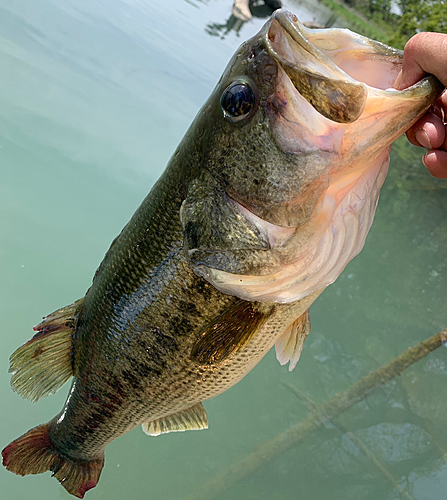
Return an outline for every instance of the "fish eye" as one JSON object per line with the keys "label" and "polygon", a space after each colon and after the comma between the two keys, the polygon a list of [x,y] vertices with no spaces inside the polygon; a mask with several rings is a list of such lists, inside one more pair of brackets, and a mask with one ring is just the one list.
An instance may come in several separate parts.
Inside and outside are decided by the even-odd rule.
{"label": "fish eye", "polygon": [[225,118],[232,122],[237,122],[248,116],[255,104],[255,95],[252,89],[248,83],[243,81],[237,81],[229,85],[222,94],[220,101],[221,106]]}

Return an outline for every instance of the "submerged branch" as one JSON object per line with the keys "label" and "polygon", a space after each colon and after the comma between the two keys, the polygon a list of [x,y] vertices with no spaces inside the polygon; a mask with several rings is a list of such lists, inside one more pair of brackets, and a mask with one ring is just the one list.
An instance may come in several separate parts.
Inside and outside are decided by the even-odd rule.
{"label": "submerged branch", "polygon": [[265,464],[274,459],[288,449],[298,445],[329,420],[333,419],[347,410],[356,403],[363,399],[378,387],[385,384],[400,374],[407,368],[420,360],[447,342],[447,328],[399,355],[391,362],[381,367],[362,378],[348,389],[337,394],[328,401],[320,406],[318,410],[312,412],[304,419],[273,438],[260,445],[257,449],[230,467],[216,474],[213,478],[191,493],[185,500],[211,499],[227,490],[240,480],[249,475]]}
{"label": "submerged branch", "polygon": [[[402,489],[396,480],[388,470],[384,467],[380,461],[372,452],[361,439],[347,429],[344,425],[339,422],[336,417],[329,422],[332,424],[341,432],[349,437],[353,443],[358,447],[373,464],[386,478],[401,495],[408,500],[415,500],[409,493]],[[322,407],[291,384],[287,383],[282,384],[289,389],[294,395],[302,401],[310,411],[318,411]]]}

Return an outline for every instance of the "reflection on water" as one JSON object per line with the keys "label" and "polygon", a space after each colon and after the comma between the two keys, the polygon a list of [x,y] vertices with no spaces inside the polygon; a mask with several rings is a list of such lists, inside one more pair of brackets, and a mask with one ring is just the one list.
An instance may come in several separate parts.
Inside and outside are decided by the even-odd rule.
{"label": "reflection on water", "polygon": [[214,23],[209,23],[204,30],[211,36],[218,36],[223,39],[230,31],[234,31],[239,37],[239,33],[243,24],[247,22],[253,17],[264,19],[268,18],[276,9],[272,8],[265,4],[257,6],[250,5],[250,19],[237,13],[236,15],[232,12],[229,18],[224,24]]}
{"label": "reflection on water", "polygon": [[[230,1],[172,0],[168,6],[147,0],[0,0],[0,153],[1,169],[0,196],[1,348],[0,369],[1,419],[0,444],[4,445],[28,429],[53,417],[61,409],[67,389],[33,406],[9,390],[8,355],[32,335],[31,328],[42,316],[83,296],[104,253],[153,184],[240,42],[257,32],[265,20],[256,17],[234,29],[227,26],[232,6]],[[309,401],[297,398],[283,382],[291,385],[319,405],[412,345],[447,325],[446,296],[447,203],[445,182],[431,179],[420,164],[420,152],[403,141],[394,148],[389,176],[383,189],[376,220],[364,250],[312,307],[312,330],[294,373],[279,365],[272,351],[239,385],[205,404],[211,422],[209,431],[174,434],[150,439],[137,428],[108,446],[105,467],[99,486],[87,494],[86,499],[182,499],[210,478],[309,414]],[[447,350],[443,347],[364,400],[311,436],[298,449],[293,447],[223,493],[220,499],[395,499],[438,500],[445,497],[447,481],[445,416],[447,412]],[[0,468],[2,498],[44,500],[69,497],[49,474],[20,478]],[[320,4],[288,0],[285,5],[303,20],[325,24],[332,14]]]}
{"label": "reflection on water", "polygon": [[[234,32],[239,38],[242,26],[253,18],[266,19],[271,16],[274,11],[282,7],[282,2],[279,0],[235,0],[229,17],[224,23],[212,22],[208,23],[205,30],[209,35],[224,39],[230,32]],[[305,25],[310,28],[328,28],[333,26],[337,20],[337,15],[333,13],[325,17],[325,12],[322,8],[316,17],[314,14],[311,19],[307,13],[303,17]]]}
{"label": "reflection on water", "polygon": [[219,37],[223,40],[229,32],[233,31],[239,36],[240,29],[246,21],[239,19],[235,16],[231,14],[227,21],[223,24],[215,23],[211,23],[206,26],[205,31],[210,35]]}
{"label": "reflection on water", "polygon": [[204,30],[211,36],[219,36],[222,40],[230,31],[234,31],[238,35],[243,24],[249,21],[254,17],[264,19],[268,18],[275,10],[281,8],[282,4],[280,0],[255,1],[251,0],[235,0],[232,9],[231,14],[227,21],[223,24],[215,23],[209,23]]}

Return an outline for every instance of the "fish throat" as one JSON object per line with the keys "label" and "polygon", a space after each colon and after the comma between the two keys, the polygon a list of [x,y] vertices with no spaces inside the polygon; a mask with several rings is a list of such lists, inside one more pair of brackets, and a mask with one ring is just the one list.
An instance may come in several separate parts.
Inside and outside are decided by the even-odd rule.
{"label": "fish throat", "polygon": [[198,266],[196,272],[224,293],[237,296],[246,300],[268,302],[290,303],[301,299],[316,291],[321,290],[333,283],[351,260],[362,250],[368,233],[372,225],[380,191],[388,170],[389,159],[386,151],[374,163],[354,180],[344,179],[348,186],[340,182],[327,190],[313,216],[304,225],[297,227],[281,227],[267,222],[241,206],[244,213],[268,238],[270,245],[270,251],[276,254],[280,262],[280,269],[272,274],[260,275],[250,275],[236,274],[205,266]]}

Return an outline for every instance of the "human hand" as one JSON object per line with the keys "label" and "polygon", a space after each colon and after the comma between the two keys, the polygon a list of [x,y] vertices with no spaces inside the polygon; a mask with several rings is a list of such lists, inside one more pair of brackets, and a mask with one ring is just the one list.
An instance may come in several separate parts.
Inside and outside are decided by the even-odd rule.
{"label": "human hand", "polygon": [[[443,85],[447,87],[447,34],[422,32],[416,35],[409,40],[404,49],[403,67],[396,80],[394,87],[399,90],[409,87],[421,79],[425,74],[430,73],[437,77]],[[447,91],[444,92],[432,108],[406,132],[407,137],[412,144],[424,147],[429,150],[422,160],[429,172],[434,176],[440,178],[447,178]]]}

